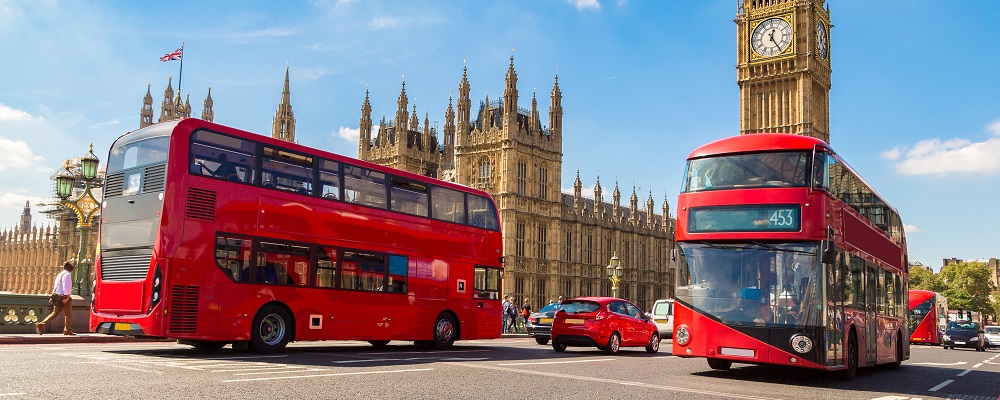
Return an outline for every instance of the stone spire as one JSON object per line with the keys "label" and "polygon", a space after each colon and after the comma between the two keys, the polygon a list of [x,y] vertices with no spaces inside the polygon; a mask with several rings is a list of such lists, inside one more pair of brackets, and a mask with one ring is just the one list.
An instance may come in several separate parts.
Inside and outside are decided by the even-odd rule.
{"label": "stone spire", "polygon": [[469,132],[470,128],[471,103],[470,94],[470,86],[467,77],[467,67],[463,65],[463,76],[458,88],[459,92],[459,97],[457,101],[457,108],[458,112],[457,117],[457,140],[461,141],[463,136]]}
{"label": "stone spire", "polygon": [[629,219],[634,225],[638,217],[638,199],[635,186],[633,186],[633,190],[631,194],[630,201],[630,215]]}
{"label": "stone spire", "polygon": [[278,106],[273,122],[272,133],[272,137],[278,139],[295,143],[295,119],[290,100],[289,67],[286,65],[286,73],[282,95],[281,102]]}
{"label": "stone spire", "polygon": [[414,104],[412,108],[413,109],[410,120],[409,125],[409,130],[414,131],[419,131],[419,120],[417,114],[417,110],[415,104]]}
{"label": "stone spire", "polygon": [[140,114],[140,128],[144,128],[153,124],[153,101],[150,90],[152,84],[147,84],[147,92],[143,99],[143,103]]}
{"label": "stone spire", "polygon": [[511,55],[509,68],[506,75],[506,84],[503,97],[504,104],[503,115],[504,115],[503,126],[507,129],[517,129],[517,108],[518,94],[516,86],[517,80],[517,75],[514,68],[513,55]]}
{"label": "stone spire", "polygon": [[579,168],[576,173],[576,178],[574,182],[574,211],[580,212],[582,197],[582,183],[580,179]]}
{"label": "stone spire", "polygon": [[211,96],[211,85],[208,88],[208,93],[204,101],[203,105],[203,109],[201,119],[210,122],[214,122],[214,112],[213,108],[214,106],[214,102]]}
{"label": "stone spire", "polygon": [[652,226],[654,223],[654,215],[655,215],[653,210],[654,206],[654,202],[653,200],[651,190],[647,199],[646,205],[647,219],[646,217],[647,225]]}
{"label": "stone spire", "polygon": [[30,208],[30,202],[27,200],[20,218],[20,222],[21,232],[24,233],[29,231],[31,227],[32,220]]}
{"label": "stone spire", "polygon": [[663,202],[662,206],[662,210],[664,230],[669,231],[671,223],[670,222],[669,205],[667,199],[666,193],[665,193]]}
{"label": "stone spire", "polygon": [[359,129],[360,133],[359,138],[359,157],[363,160],[370,160],[370,155],[372,127],[371,113],[372,109],[370,104],[368,88],[366,88],[365,98],[361,108],[362,113],[359,124]]}
{"label": "stone spire", "polygon": [[621,194],[620,196],[619,186],[616,178],[615,187],[613,193],[613,204],[612,215],[613,219],[617,222],[619,218],[620,213],[619,211]]}
{"label": "stone spire", "polygon": [[530,131],[535,130],[539,125],[539,115],[537,109],[537,99],[536,94],[533,90],[532,96],[531,109],[529,125],[530,125],[528,129]]}
{"label": "stone spire", "polygon": [[182,117],[185,118],[190,118],[192,110],[189,99],[190,99],[190,93],[188,93],[185,97],[185,99],[183,113]]}
{"label": "stone spire", "polygon": [[562,94],[558,82],[558,74],[556,74],[553,88],[550,96],[551,100],[551,104],[549,112],[549,127],[551,135],[556,138],[561,138],[561,131],[563,115],[563,109],[561,105]]}
{"label": "stone spire", "polygon": [[[403,82],[402,80],[401,92],[398,98],[398,105],[395,120],[396,134],[399,135],[404,134],[409,117],[407,112],[408,98],[405,91],[405,75]],[[397,142],[401,140],[405,140],[405,136],[404,138],[397,138]]]}
{"label": "stone spire", "polygon": [[594,196],[595,205],[594,207],[595,217],[602,218],[604,209],[603,205],[603,201],[602,190],[599,178],[599,175],[597,176],[595,187],[595,198]]}
{"label": "stone spire", "polygon": [[452,104],[452,97],[450,96],[447,110],[445,115],[444,140],[442,160],[440,164],[442,170],[449,170],[454,168],[455,158],[455,113]]}
{"label": "stone spire", "polygon": [[168,121],[174,119],[175,112],[174,101],[174,92],[172,88],[172,77],[168,77],[168,86],[164,92],[164,98],[161,107],[161,114],[157,122],[161,122]]}

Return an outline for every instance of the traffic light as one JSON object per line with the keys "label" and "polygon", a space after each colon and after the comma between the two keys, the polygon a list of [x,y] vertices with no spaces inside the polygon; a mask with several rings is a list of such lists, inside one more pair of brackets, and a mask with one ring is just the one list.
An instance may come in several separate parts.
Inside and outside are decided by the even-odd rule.
{"label": "traffic light", "polygon": [[962,308],[958,308],[958,312],[957,317],[959,320],[963,319],[964,317],[963,309]]}

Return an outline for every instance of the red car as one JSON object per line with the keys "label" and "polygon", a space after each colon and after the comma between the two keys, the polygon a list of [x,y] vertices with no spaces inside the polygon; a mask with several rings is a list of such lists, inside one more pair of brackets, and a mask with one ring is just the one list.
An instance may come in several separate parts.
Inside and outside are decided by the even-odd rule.
{"label": "red car", "polygon": [[658,352],[660,339],[657,327],[651,318],[633,304],[623,299],[606,297],[581,297],[563,301],[561,309],[555,314],[551,330],[552,348],[558,352],[564,352],[568,346],[593,346],[612,354],[617,353],[621,347],[644,347],[648,353]]}

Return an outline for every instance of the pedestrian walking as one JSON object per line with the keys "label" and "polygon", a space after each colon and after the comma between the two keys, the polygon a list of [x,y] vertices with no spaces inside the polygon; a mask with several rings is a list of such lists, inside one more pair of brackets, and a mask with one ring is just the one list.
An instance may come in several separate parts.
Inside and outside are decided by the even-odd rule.
{"label": "pedestrian walking", "polygon": [[523,325],[526,330],[528,319],[531,313],[530,299],[526,298],[523,304],[521,309],[521,313],[523,318]]}
{"label": "pedestrian walking", "polygon": [[77,335],[72,330],[72,278],[71,274],[76,266],[70,261],[66,261],[63,267],[65,269],[56,276],[53,290],[49,300],[53,310],[44,320],[36,324],[36,331],[39,335],[43,334],[45,326],[61,312],[64,314],[64,335]]}
{"label": "pedestrian walking", "polygon": [[510,296],[504,296],[501,309],[502,319],[502,332],[507,333],[509,329],[509,325],[512,321],[509,313],[511,305]]}

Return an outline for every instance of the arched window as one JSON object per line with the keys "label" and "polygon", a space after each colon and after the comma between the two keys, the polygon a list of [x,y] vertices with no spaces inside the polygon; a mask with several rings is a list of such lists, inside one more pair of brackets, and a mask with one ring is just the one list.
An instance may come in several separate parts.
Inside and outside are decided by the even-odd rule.
{"label": "arched window", "polygon": [[491,164],[488,158],[485,157],[480,159],[478,166],[478,183],[480,187],[485,186],[490,184],[491,170]]}

